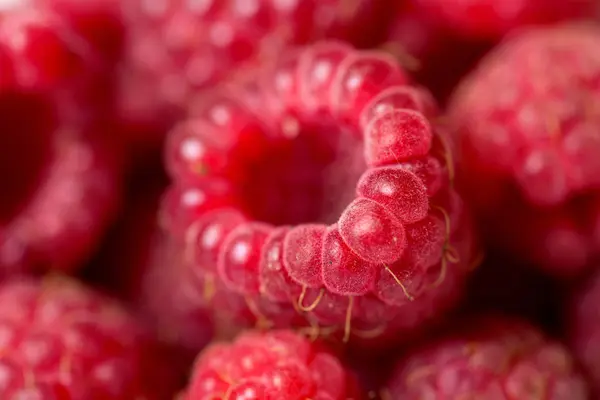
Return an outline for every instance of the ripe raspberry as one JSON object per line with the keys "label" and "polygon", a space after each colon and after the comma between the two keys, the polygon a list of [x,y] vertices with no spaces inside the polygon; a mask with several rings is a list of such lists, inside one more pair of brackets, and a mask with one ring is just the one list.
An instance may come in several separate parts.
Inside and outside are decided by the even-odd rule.
{"label": "ripe raspberry", "polygon": [[589,398],[587,384],[576,369],[571,356],[561,345],[546,338],[541,332],[523,321],[510,318],[490,316],[461,322],[456,330],[413,351],[399,364],[388,386],[392,398],[411,400],[430,398],[519,400],[528,399],[583,400]]}
{"label": "ripe raspberry", "polygon": [[415,4],[435,22],[468,37],[497,39],[513,29],[529,25],[544,24],[589,16],[595,5],[595,0],[516,0],[512,1],[498,0],[456,0],[452,1],[444,0],[415,0]]}
{"label": "ripe raspberry", "polygon": [[231,344],[215,344],[205,350],[196,361],[192,374],[191,381],[183,398],[187,400],[220,398],[237,399],[277,400],[281,399],[294,400],[314,399],[323,400],[333,400],[360,399],[360,394],[355,389],[354,377],[345,369],[338,359],[323,348],[290,331],[274,331],[267,333],[248,332],[241,335]]}
{"label": "ripe raspberry", "polygon": [[460,143],[465,187],[469,198],[477,210],[491,246],[510,251],[521,259],[537,264],[545,270],[561,276],[577,275],[600,250],[598,190],[600,186],[600,166],[597,155],[600,150],[600,142],[596,133],[600,127],[600,93],[598,86],[600,71],[600,29],[591,25],[566,25],[549,28],[531,29],[509,38],[486,58],[477,69],[462,84],[449,105],[449,117]]}
{"label": "ripe raspberry", "polygon": [[0,364],[3,378],[0,387],[0,396],[4,399],[80,399],[127,400],[136,398],[163,399],[171,394],[172,384],[162,366],[159,350],[137,322],[118,305],[74,282],[54,277],[41,280],[16,280],[3,283],[0,287],[0,317],[2,334]]}
{"label": "ripe raspberry", "polygon": [[384,33],[385,21],[390,14],[388,10],[393,0],[287,0],[205,0],[201,1],[169,0],[158,2],[136,1],[123,2],[126,23],[130,31],[126,53],[126,69],[123,76],[121,101],[122,118],[131,122],[169,125],[185,108],[191,95],[199,89],[205,88],[232,76],[238,78],[253,66],[271,58],[288,45],[307,43],[320,38],[344,38],[365,47],[376,44]]}
{"label": "ripe raspberry", "polygon": [[595,396],[600,395],[600,349],[599,345],[600,331],[600,317],[598,313],[598,302],[600,299],[600,273],[596,272],[584,284],[575,295],[566,310],[566,323],[568,342],[578,360],[584,367],[590,379]]}
{"label": "ripe raspberry", "polygon": [[54,268],[66,270],[75,268],[90,254],[104,230],[115,208],[118,193],[116,162],[111,146],[103,137],[108,125],[98,120],[94,100],[94,63],[87,59],[78,38],[56,15],[40,9],[24,9],[16,8],[0,13],[0,68],[3,72],[0,84],[0,118],[3,128],[0,143],[3,152],[0,158],[0,176],[5,192],[0,205],[0,266],[4,273],[25,269]]}
{"label": "ripe raspberry", "polygon": [[284,55],[274,69],[268,66],[256,80],[257,85],[218,90],[193,104],[189,118],[177,126],[167,138],[166,166],[175,182],[166,195],[162,211],[163,224],[179,248],[181,262],[191,270],[201,295],[208,284],[210,288],[207,304],[221,316],[229,312],[236,323],[247,320],[248,310],[262,326],[308,325],[321,333],[343,334],[344,340],[369,336],[397,338],[424,325],[452,305],[461,292],[461,284],[473,257],[473,236],[463,204],[452,186],[453,159],[444,134],[428,120],[435,115],[435,106],[425,91],[407,85],[406,75],[386,54],[378,52],[358,51],[338,42],[322,42]]}

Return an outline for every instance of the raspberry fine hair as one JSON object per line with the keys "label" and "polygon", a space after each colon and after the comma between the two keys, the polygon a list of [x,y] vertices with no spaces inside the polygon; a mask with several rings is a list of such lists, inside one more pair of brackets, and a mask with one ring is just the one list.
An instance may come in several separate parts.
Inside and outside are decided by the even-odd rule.
{"label": "raspberry fine hair", "polygon": [[341,42],[325,41],[284,54],[274,65],[267,65],[253,82],[223,87],[192,104],[188,118],[168,134],[165,155],[166,166],[174,182],[165,195],[161,212],[164,229],[179,246],[179,262],[187,266],[211,309],[225,315],[228,307],[217,302],[222,291],[229,300],[238,297],[256,321],[264,326],[299,325],[320,335],[328,332],[347,341],[352,335],[361,338],[400,338],[436,318],[460,297],[462,284],[477,255],[470,219],[453,185],[454,166],[451,146],[443,131],[435,127],[436,105],[425,90],[410,85],[407,75],[391,57],[381,52],[356,50]]}

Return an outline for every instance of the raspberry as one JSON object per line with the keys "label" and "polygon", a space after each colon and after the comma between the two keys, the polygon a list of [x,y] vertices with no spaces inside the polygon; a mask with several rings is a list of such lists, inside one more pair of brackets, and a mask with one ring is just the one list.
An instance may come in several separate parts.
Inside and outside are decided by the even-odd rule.
{"label": "raspberry", "polygon": [[455,94],[449,107],[449,118],[459,142],[466,195],[477,211],[491,246],[509,251],[520,259],[531,262],[556,275],[571,276],[579,274],[599,251],[595,236],[600,167],[593,155],[600,149],[592,131],[600,126],[598,79],[600,75],[600,60],[595,56],[600,49],[600,29],[591,25],[573,24],[546,28],[533,28],[510,37],[486,58],[472,74],[465,79]]}
{"label": "raspberry", "polygon": [[392,398],[406,399],[439,398],[526,399],[542,398],[555,399],[589,399],[587,384],[574,365],[571,355],[559,344],[548,339],[536,328],[521,320],[506,317],[488,316],[459,322],[457,329],[414,350],[401,361],[388,386]]}
{"label": "raspberry", "polygon": [[307,398],[325,400],[359,399],[358,394],[353,391],[353,376],[346,370],[338,359],[325,349],[289,331],[275,331],[267,333],[248,332],[238,336],[234,342],[229,344],[217,343],[206,349],[197,359],[192,374],[191,380],[183,399],[203,399],[223,397],[234,399],[278,399],[301,400]]}
{"label": "raspberry", "polygon": [[279,53],[282,49],[290,45],[307,43],[323,37],[346,39],[367,48],[381,39],[389,15],[390,0],[373,2],[366,0],[304,0],[300,1],[250,0],[205,1],[192,3],[182,0],[169,0],[158,3],[136,0],[124,4],[125,21],[130,29],[127,48],[121,100],[122,118],[134,122],[156,124],[169,126],[185,109],[194,92],[231,77],[242,78],[246,71]]}
{"label": "raspberry", "polygon": [[591,0],[564,1],[560,0],[519,0],[508,2],[501,0],[471,0],[467,1],[425,0],[416,0],[415,4],[435,22],[468,37],[497,39],[512,30],[523,26],[549,23],[576,18],[587,17],[593,9],[595,2]]}
{"label": "raspberry", "polygon": [[0,87],[0,117],[5,132],[0,138],[3,155],[0,165],[0,177],[8,194],[0,206],[0,265],[6,273],[18,270],[54,268],[71,271],[89,256],[115,211],[118,191],[117,164],[111,144],[103,136],[110,126],[98,118],[99,107],[95,97],[97,64],[88,55],[84,41],[56,14],[41,8],[15,8],[6,9],[0,16],[0,66],[6,73]]}
{"label": "raspberry", "polygon": [[81,285],[69,280],[55,277],[42,280],[13,280],[4,282],[0,288],[0,315],[2,334],[2,354],[0,364],[4,378],[0,390],[1,398],[56,399],[129,399],[140,397],[151,399],[162,399],[171,394],[173,384],[163,369],[159,349],[137,321],[118,305]]}
{"label": "raspberry", "polygon": [[[474,254],[474,240],[465,207],[452,187],[452,158],[445,134],[427,117],[436,115],[434,103],[423,90],[409,86],[405,73],[382,53],[356,50],[337,42],[322,42],[289,52],[254,79],[255,85],[234,85],[206,95],[209,101],[196,101],[188,119],[173,129],[167,140],[165,161],[174,183],[164,199],[161,212],[163,227],[180,253],[179,260],[194,278],[200,298],[209,284],[211,296],[204,296],[207,307],[233,319],[232,326],[248,320],[248,315],[263,327],[296,327],[348,339],[368,336],[398,338],[431,322],[456,301]],[[173,192],[194,194],[173,196]]]}
{"label": "raspberry", "polygon": [[590,379],[595,397],[600,393],[600,364],[598,356],[600,351],[598,344],[598,337],[600,337],[600,319],[597,312],[597,303],[600,296],[600,275],[596,272],[582,285],[577,290],[566,310],[565,326],[567,330],[568,342],[578,360],[585,369]]}

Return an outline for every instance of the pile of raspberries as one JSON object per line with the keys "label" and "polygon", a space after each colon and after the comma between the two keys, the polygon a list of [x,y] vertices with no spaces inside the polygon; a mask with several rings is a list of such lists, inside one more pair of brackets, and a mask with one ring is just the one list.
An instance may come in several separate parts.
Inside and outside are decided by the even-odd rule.
{"label": "pile of raspberries", "polygon": [[591,0],[3,0],[0,9],[0,400],[600,400],[600,2]]}

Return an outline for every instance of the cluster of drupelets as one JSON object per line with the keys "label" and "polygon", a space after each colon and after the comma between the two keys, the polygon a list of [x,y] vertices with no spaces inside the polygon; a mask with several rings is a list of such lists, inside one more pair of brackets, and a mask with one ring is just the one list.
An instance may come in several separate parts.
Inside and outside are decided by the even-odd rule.
{"label": "cluster of drupelets", "polygon": [[0,399],[13,400],[477,400],[600,400],[600,275],[596,272],[600,246],[600,7],[592,0],[87,0],[18,0],[0,4],[0,179],[3,194],[0,205]]}

